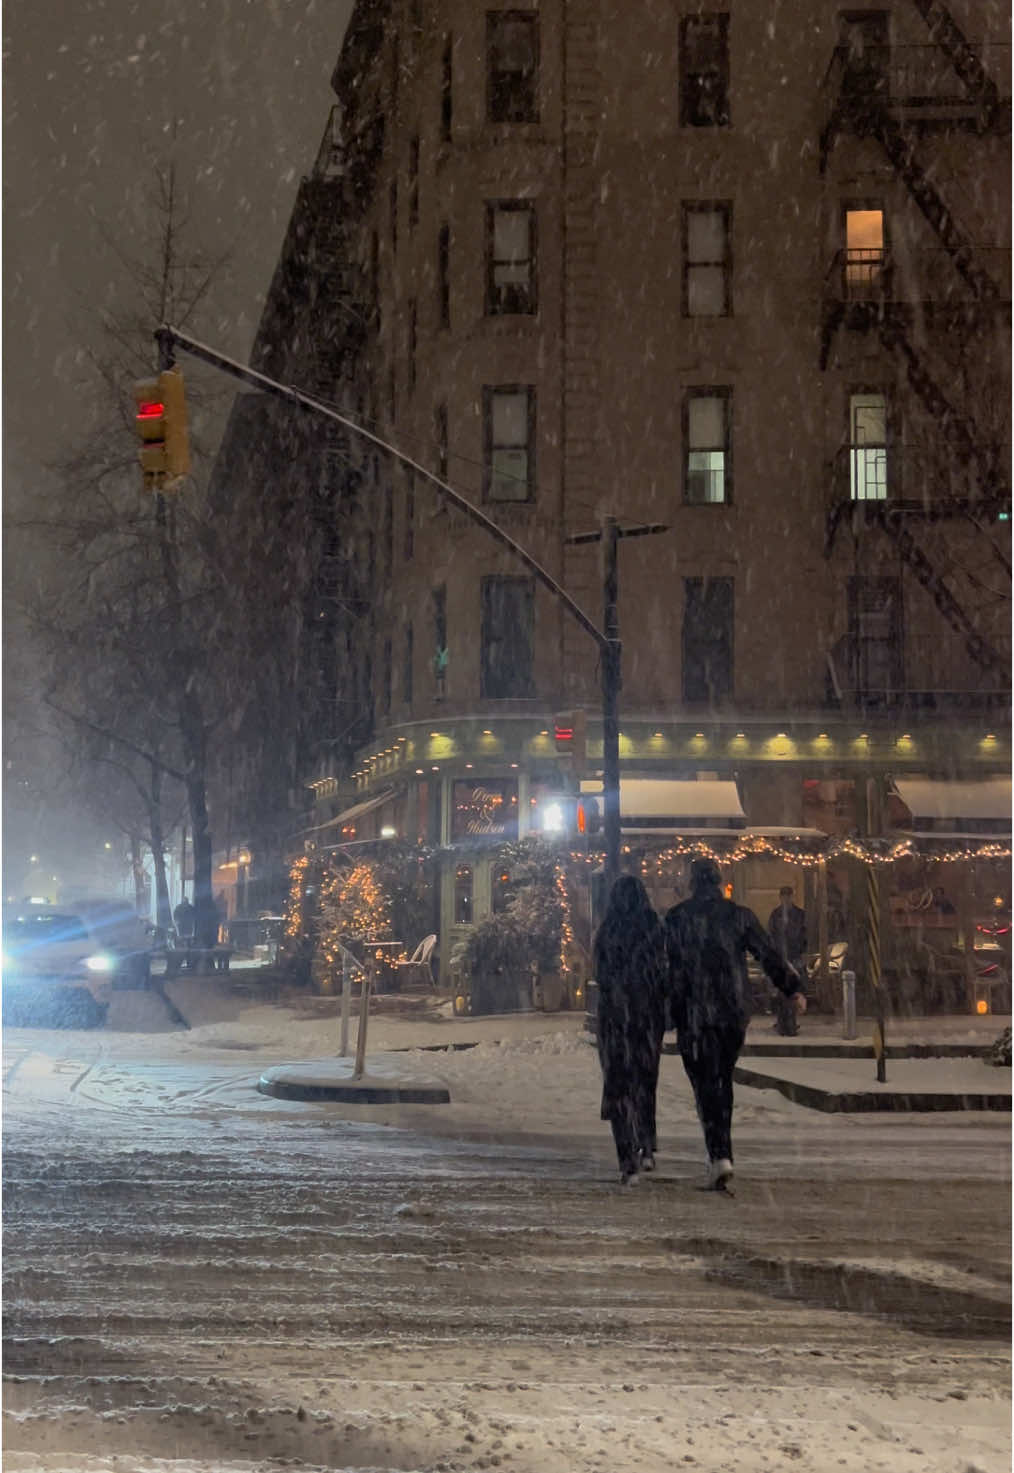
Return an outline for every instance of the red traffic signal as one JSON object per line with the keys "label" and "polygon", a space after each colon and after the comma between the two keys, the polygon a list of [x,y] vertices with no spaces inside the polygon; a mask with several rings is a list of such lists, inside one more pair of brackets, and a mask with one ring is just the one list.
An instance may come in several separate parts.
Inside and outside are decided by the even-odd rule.
{"label": "red traffic signal", "polygon": [[141,442],[139,457],[147,488],[161,490],[189,473],[190,463],[184,383],[181,372],[175,368],[161,372],[156,378],[135,382],[133,392],[136,404],[135,423]]}

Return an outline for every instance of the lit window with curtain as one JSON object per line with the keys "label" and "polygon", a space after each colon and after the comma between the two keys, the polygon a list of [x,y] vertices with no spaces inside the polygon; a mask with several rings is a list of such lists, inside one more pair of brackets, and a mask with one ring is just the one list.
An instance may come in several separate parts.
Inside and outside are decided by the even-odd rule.
{"label": "lit window with curtain", "polygon": [[684,400],[683,423],[685,452],[684,465],[684,499],[687,504],[707,505],[728,503],[731,499],[732,476],[731,451],[731,391],[725,388],[687,390]]}

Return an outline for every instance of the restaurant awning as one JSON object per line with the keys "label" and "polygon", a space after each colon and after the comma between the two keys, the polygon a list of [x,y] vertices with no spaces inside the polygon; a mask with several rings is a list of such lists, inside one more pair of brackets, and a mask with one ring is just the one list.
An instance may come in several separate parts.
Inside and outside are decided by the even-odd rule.
{"label": "restaurant awning", "polygon": [[1010,778],[994,778],[975,781],[962,781],[904,778],[894,781],[894,792],[911,814],[911,835],[915,838],[959,838],[963,839],[1010,838],[1012,829],[1011,813],[1012,787]]}
{"label": "restaurant awning", "polygon": [[[621,833],[646,836],[730,834],[744,831],[746,820],[735,781],[711,780],[682,780],[621,778],[620,787]],[[597,780],[586,780],[581,783],[582,794],[602,798],[602,783]]]}
{"label": "restaurant awning", "polygon": [[381,793],[350,807],[329,821],[312,829],[306,830],[307,834],[329,834],[357,821],[358,819],[380,807],[395,795],[395,789],[388,789]]}

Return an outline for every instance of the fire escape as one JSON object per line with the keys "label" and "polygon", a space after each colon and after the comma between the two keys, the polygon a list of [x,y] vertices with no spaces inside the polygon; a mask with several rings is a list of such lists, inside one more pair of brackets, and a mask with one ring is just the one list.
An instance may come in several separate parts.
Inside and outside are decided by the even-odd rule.
{"label": "fire escape", "polygon": [[[878,241],[855,245],[848,239],[832,261],[824,285],[819,364],[825,370],[839,331],[874,334],[895,360],[938,431],[939,445],[913,452],[902,479],[895,471],[888,485],[886,441],[882,460],[869,451],[859,467],[861,483],[873,465],[881,475],[880,485],[857,484],[856,450],[850,446],[848,463],[838,463],[826,530],[825,555],[830,557],[841,521],[880,529],[892,538],[901,560],[930,595],[947,623],[962,636],[968,654],[983,671],[1005,676],[1008,662],[984,637],[911,532],[911,519],[972,518],[993,522],[1011,517],[1007,448],[983,432],[970,408],[955,402],[954,391],[927,360],[926,343],[1010,321],[1010,249],[974,244],[936,185],[922,156],[924,138],[931,133],[963,131],[970,139],[1010,134],[1009,47],[972,47],[940,0],[913,0],[931,32],[929,45],[892,47],[876,29],[877,20],[836,49],[824,84],[826,109],[819,145],[822,174],[841,135],[875,139],[940,243],[933,251],[907,252],[904,262],[894,260],[882,230]],[[875,210],[865,222],[857,211],[856,225],[876,234]],[[995,70],[1006,78],[1003,95],[992,74]]]}

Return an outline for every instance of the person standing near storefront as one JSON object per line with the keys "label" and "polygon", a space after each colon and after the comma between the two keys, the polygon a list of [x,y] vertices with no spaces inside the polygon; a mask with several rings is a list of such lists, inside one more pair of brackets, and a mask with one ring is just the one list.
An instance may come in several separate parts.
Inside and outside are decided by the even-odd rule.
{"label": "person standing near storefront", "polygon": [[747,952],[754,956],[776,987],[805,1009],[797,975],[778,953],[752,911],[722,896],[720,870],[713,860],[698,857],[690,868],[691,897],[669,910],[664,921],[668,964],[668,998],[670,1015],[677,1030],[679,1051],[694,1093],[710,1163],[710,1186],[722,1191],[734,1172],[731,1136],[734,1068],[744,1041],[752,1005],[746,967]]}
{"label": "person standing near storefront", "polygon": [[663,929],[640,879],[625,874],[615,881],[594,944],[594,963],[598,994],[597,1029],[602,1078],[601,1118],[610,1120],[622,1185],[634,1184],[640,1172],[653,1170],[656,1141],[656,1096],[665,1016],[664,1009],[665,957]]}
{"label": "person standing near storefront", "polygon": [[[807,937],[805,912],[794,901],[794,893],[792,885],[783,885],[779,892],[779,903],[769,916],[768,929],[772,942],[782,959],[794,969],[801,982],[806,975],[806,961]],[[793,1002],[779,991],[775,1000],[776,1021],[774,1026],[777,1032],[785,1036],[794,1036],[799,1030],[797,1010]]]}

